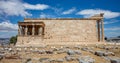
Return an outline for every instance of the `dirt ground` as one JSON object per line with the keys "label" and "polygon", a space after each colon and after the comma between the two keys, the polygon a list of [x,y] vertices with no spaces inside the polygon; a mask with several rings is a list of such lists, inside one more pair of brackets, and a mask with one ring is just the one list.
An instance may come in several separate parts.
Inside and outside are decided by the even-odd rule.
{"label": "dirt ground", "polygon": [[[48,45],[48,46],[40,48],[36,48],[38,50],[49,50],[60,49],[64,49],[79,50],[81,53],[81,55],[79,55],[75,54],[74,57],[79,58],[77,57],[84,56],[89,56],[95,59],[95,62],[93,63],[110,63],[110,61],[105,59],[106,58],[104,58],[100,56],[98,56],[88,51],[81,50],[81,48],[86,48],[84,47],[91,48],[92,48],[93,51],[106,51],[113,52],[114,54],[114,56],[110,55],[109,57],[113,57],[112,58],[116,57],[120,58],[120,45],[86,45],[88,46],[84,45],[78,45],[76,46],[80,48],[77,48],[75,47],[76,45],[65,46],[61,45]],[[35,50],[35,48],[29,48],[26,49],[27,51],[24,50],[24,48],[20,48],[23,49],[15,54],[9,53],[9,56],[14,56],[14,55],[20,58],[3,58],[0,62],[1,63],[25,63],[26,59],[26,58],[30,58],[32,59],[32,63],[40,63],[39,60],[41,58],[48,58],[56,60],[57,59],[64,58],[66,58],[64,57],[69,55],[66,53],[57,54],[58,51],[53,51],[53,52],[52,54],[48,54],[44,53],[46,54],[42,54],[35,52],[30,52],[30,50]],[[68,61],[65,60],[65,61],[60,63],[64,63],[79,63],[77,59],[76,60]],[[55,63],[59,63],[61,62],[53,62]],[[106,48],[103,47],[110,47],[106,49]],[[13,49],[16,50],[16,48]]]}

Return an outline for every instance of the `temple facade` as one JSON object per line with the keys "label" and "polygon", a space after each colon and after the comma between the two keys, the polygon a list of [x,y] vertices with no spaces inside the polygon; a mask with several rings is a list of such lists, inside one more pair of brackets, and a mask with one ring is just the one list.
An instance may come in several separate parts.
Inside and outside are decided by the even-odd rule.
{"label": "temple facade", "polygon": [[50,44],[64,44],[62,45],[69,43],[71,44],[78,43],[100,42],[104,42],[104,29],[103,18],[103,14],[101,13],[102,14],[98,14],[93,16],[89,18],[54,18],[56,19],[50,18],[42,18],[36,19],[26,18],[25,17],[24,22],[18,22],[18,26],[19,26],[18,30],[18,34],[16,46],[37,46],[45,44],[49,45]]}

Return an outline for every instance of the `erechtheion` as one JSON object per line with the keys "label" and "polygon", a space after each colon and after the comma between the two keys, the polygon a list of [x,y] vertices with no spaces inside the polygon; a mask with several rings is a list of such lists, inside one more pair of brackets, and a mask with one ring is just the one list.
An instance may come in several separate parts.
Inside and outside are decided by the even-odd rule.
{"label": "erechtheion", "polygon": [[83,43],[94,42],[104,42],[104,30],[103,17],[103,13],[99,14],[97,14],[89,18],[40,18],[36,19],[30,18],[26,18],[25,17],[24,22],[18,22],[18,27],[19,25],[18,32],[18,39],[16,45],[17,46],[38,46],[42,44],[64,44],[62,45],[69,43],[73,44],[76,43],[80,43],[85,42]]}

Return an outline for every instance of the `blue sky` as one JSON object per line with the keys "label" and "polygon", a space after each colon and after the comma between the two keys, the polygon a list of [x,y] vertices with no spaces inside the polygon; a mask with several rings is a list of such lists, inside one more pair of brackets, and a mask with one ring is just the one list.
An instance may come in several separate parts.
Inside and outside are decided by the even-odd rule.
{"label": "blue sky", "polygon": [[91,16],[95,14],[104,13],[104,22],[105,28],[104,26],[105,32],[105,36],[110,37],[120,36],[120,4],[120,0],[88,0],[0,0],[0,38],[7,38],[17,34],[17,28],[18,30],[17,22],[19,21],[23,21],[25,17],[28,18],[86,18]]}

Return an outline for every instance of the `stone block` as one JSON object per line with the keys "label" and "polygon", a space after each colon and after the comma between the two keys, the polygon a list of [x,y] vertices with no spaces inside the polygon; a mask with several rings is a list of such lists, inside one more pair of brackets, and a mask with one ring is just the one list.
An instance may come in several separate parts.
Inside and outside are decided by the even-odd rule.
{"label": "stone block", "polygon": [[75,53],[79,55],[81,55],[82,54],[80,50],[74,50]]}
{"label": "stone block", "polygon": [[114,58],[109,61],[112,63],[120,63],[120,58]]}
{"label": "stone block", "polygon": [[89,56],[82,56],[84,57],[79,57],[78,60],[79,63],[94,63],[95,61],[96,60]]}
{"label": "stone block", "polygon": [[65,61],[64,58],[62,58],[55,60],[57,63],[63,63]]}
{"label": "stone block", "polygon": [[104,56],[104,51],[95,51],[95,55],[100,56]]}
{"label": "stone block", "polygon": [[67,53],[69,55],[74,55],[76,53],[72,50],[68,50]]}
{"label": "stone block", "polygon": [[102,55],[107,56],[111,56],[112,54],[112,56],[116,55],[112,52],[104,52],[104,54]]}
{"label": "stone block", "polygon": [[76,60],[76,58],[72,56],[67,56],[65,57],[66,61],[71,61]]}
{"label": "stone block", "polygon": [[45,50],[39,50],[39,52],[38,50],[39,54],[45,54]]}
{"label": "stone block", "polygon": [[49,60],[49,58],[40,58],[39,61],[42,62]]}
{"label": "stone block", "polygon": [[46,54],[53,54],[53,51],[51,50],[46,50],[46,52],[45,50]]}

